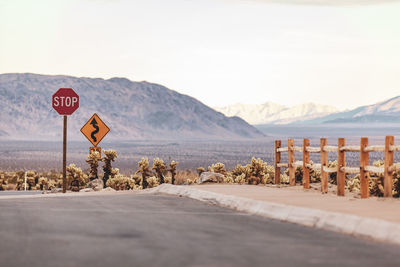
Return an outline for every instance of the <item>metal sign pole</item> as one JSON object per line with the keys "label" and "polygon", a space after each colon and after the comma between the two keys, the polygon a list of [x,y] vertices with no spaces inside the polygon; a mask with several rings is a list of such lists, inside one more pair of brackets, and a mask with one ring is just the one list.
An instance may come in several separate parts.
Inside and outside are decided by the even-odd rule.
{"label": "metal sign pole", "polygon": [[64,119],[63,136],[63,193],[66,193],[67,182],[66,179],[66,159],[67,141],[67,115],[64,115]]}

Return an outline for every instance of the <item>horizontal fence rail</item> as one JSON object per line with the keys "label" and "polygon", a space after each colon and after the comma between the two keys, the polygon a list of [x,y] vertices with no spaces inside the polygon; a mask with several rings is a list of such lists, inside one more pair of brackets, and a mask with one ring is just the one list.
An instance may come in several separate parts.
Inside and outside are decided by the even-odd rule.
{"label": "horizontal fence rail", "polygon": [[[327,145],[327,138],[321,138],[319,147],[310,146],[310,139],[304,139],[302,147],[294,145],[294,139],[288,139],[288,146],[283,148],[281,140],[275,140],[275,175],[274,184],[280,184],[280,178],[281,168],[289,168],[289,185],[295,185],[295,171],[299,166],[303,171],[302,183],[304,188],[310,188],[310,170],[317,170],[321,172],[321,190],[324,194],[328,192],[328,177],[330,173],[337,173],[337,195],[344,196],[345,192],[346,174],[360,174],[360,190],[361,198],[369,198],[369,189],[370,173],[383,174],[384,197],[392,197],[392,193],[393,173],[400,170],[400,163],[394,163],[394,152],[400,151],[400,146],[394,145],[394,136],[385,136],[385,145],[368,145],[368,138],[362,136],[359,146],[349,145],[345,146],[346,138],[338,138],[338,146]],[[384,167],[379,167],[369,165],[369,152],[384,152]],[[346,166],[345,152],[360,152],[360,165],[357,167],[352,167]],[[337,157],[338,167],[328,167],[328,153],[337,153]],[[310,153],[320,153],[320,163],[314,163],[310,162]],[[288,153],[288,163],[281,163],[281,153]],[[302,161],[295,161],[295,152],[299,152],[303,154]]]}

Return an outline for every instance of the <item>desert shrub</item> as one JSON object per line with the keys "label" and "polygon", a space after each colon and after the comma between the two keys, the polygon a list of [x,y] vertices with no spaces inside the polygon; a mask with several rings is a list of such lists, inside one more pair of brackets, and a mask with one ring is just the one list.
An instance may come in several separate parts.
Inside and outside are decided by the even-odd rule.
{"label": "desert shrub", "polygon": [[186,179],[186,180],[185,184],[190,185],[195,183],[195,180],[193,179]]}
{"label": "desert shrub", "polygon": [[188,179],[192,180],[192,181],[197,183],[199,177],[197,173],[191,170],[185,170],[183,171],[177,171],[175,182],[176,185],[179,185],[186,184]]}
{"label": "desert shrub", "polygon": [[103,154],[106,155],[101,159],[104,163],[103,169],[104,173],[103,179],[104,185],[106,185],[109,178],[113,176],[111,162],[113,162],[117,157],[117,152],[113,150],[103,150]]}

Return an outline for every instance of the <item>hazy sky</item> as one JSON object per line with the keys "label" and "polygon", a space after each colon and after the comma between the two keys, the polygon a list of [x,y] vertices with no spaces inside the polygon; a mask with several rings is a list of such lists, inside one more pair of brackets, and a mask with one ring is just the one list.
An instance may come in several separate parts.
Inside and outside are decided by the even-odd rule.
{"label": "hazy sky", "polygon": [[162,84],[179,92],[193,96],[210,106],[221,106],[238,102],[245,103],[263,103],[269,101],[289,105],[311,102],[334,105],[340,108],[350,108],[360,105],[371,104],[400,94],[400,1],[368,0],[194,0],[139,0],[135,1],[115,0],[56,1],[36,0],[0,0],[0,73],[23,72],[109,78],[114,77],[125,77],[137,81],[145,80]]}

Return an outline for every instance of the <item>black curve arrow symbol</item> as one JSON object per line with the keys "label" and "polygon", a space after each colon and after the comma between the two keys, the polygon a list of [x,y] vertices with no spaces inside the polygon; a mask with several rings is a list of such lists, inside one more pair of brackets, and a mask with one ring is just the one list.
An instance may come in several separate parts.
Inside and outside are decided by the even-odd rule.
{"label": "black curve arrow symbol", "polygon": [[97,124],[98,124],[96,120],[95,119],[94,117],[90,123],[95,129],[91,134],[91,137],[95,143],[97,141],[97,137],[96,139],[95,134],[99,132],[99,128]]}

